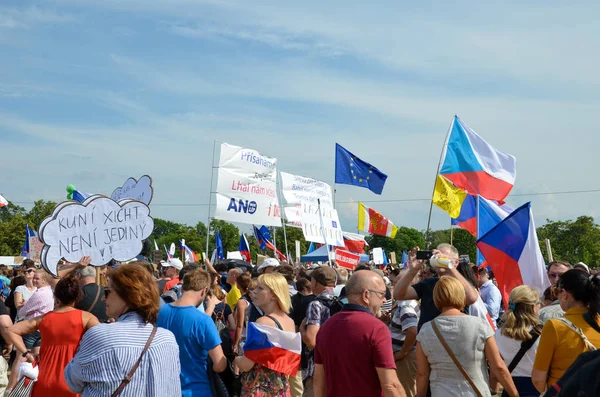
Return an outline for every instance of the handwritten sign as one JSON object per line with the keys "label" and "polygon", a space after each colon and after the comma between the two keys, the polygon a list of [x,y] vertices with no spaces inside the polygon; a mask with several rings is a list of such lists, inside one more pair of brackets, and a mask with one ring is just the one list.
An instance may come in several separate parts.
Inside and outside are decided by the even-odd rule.
{"label": "handwritten sign", "polygon": [[130,260],[138,255],[142,249],[142,240],[147,239],[153,231],[154,222],[150,215],[150,210],[145,203],[130,199],[117,202],[105,196],[95,195],[87,199],[82,203],[70,202],[63,202],[56,207],[51,215],[41,223],[39,236],[44,244],[41,254],[41,264],[50,274],[57,275],[57,265],[60,259],[64,258],[70,262],[76,262],[83,256],[90,256],[92,265],[101,266],[113,259],[120,261]]}
{"label": "handwritten sign", "polygon": [[137,200],[149,205],[153,196],[152,180],[150,176],[144,175],[138,180],[132,177],[127,179],[122,186],[115,189],[110,197],[117,202],[124,199],[130,199]]}

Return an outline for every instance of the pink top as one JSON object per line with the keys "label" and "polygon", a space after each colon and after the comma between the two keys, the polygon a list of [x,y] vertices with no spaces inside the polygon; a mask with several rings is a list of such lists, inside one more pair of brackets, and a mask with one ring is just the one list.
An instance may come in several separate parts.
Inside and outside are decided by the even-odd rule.
{"label": "pink top", "polygon": [[43,286],[45,287],[38,288],[31,297],[18,312],[19,317],[28,320],[50,312],[54,309],[54,299],[52,290],[50,286]]}

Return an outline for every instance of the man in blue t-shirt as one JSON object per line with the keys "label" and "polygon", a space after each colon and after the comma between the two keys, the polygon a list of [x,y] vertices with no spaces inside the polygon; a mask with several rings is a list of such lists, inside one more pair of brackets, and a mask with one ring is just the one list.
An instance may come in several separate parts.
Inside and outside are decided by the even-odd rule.
{"label": "man in blue t-shirt", "polygon": [[226,369],[227,363],[221,347],[221,341],[215,325],[211,317],[197,310],[204,300],[210,284],[210,275],[204,270],[198,269],[184,275],[182,296],[176,302],[165,305],[161,308],[158,315],[157,326],[168,329],[174,334],[179,347],[179,354],[181,366],[180,380],[183,397],[212,396],[207,370],[207,361],[209,355],[213,363],[213,370],[220,373]]}

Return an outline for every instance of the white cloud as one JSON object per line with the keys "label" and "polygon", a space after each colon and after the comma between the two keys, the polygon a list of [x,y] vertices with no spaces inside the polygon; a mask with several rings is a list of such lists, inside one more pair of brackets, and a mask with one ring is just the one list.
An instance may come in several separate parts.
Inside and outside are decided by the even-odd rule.
{"label": "white cloud", "polygon": [[43,9],[35,6],[16,8],[0,7],[0,29],[4,28],[8,29],[21,28],[31,28],[41,24],[59,24],[77,22],[76,18],[72,15],[61,13],[48,9]]}

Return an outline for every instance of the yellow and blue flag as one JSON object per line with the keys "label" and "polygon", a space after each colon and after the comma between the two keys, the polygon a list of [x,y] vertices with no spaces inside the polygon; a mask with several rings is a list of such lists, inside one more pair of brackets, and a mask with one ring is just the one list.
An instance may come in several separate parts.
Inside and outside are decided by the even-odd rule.
{"label": "yellow and blue flag", "polygon": [[367,188],[376,194],[381,194],[387,178],[387,175],[368,163],[360,159],[337,143],[336,144],[335,182],[335,183],[352,185]]}

